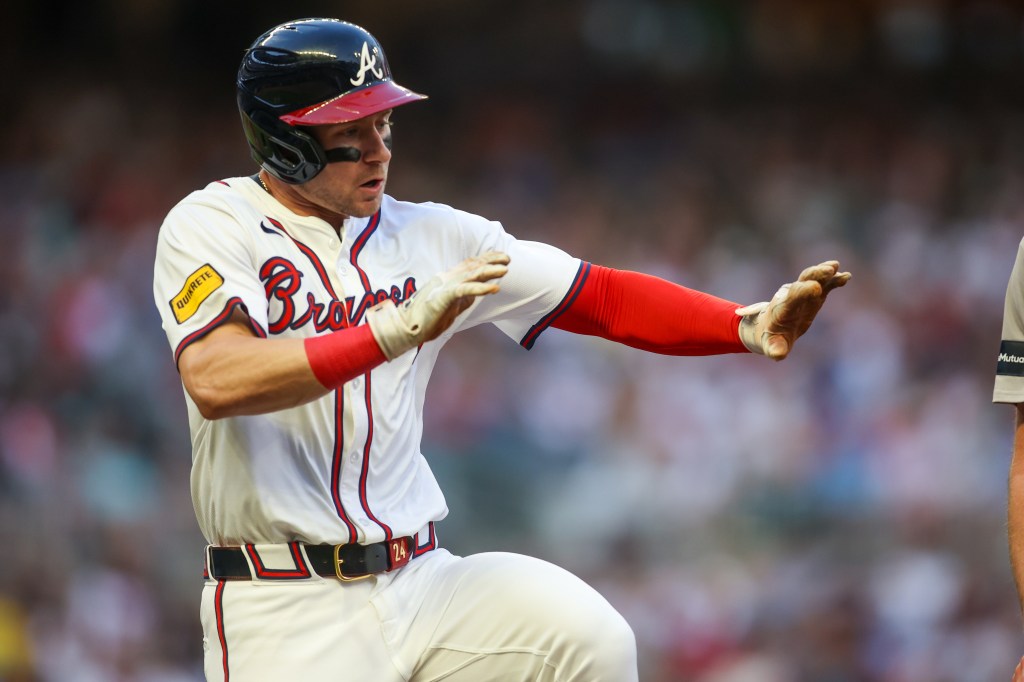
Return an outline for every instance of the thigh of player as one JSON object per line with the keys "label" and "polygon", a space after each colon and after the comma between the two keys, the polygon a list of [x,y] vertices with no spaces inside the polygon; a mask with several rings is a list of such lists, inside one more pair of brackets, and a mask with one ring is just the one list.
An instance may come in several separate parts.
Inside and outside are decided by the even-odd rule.
{"label": "thigh of player", "polygon": [[[399,575],[375,601],[385,623],[407,622],[409,628],[393,641],[402,668],[409,667],[411,682],[548,681],[629,682],[637,679],[636,648],[634,634],[623,618],[598,592],[572,574],[552,564],[530,557],[507,553],[486,553],[457,558],[440,549],[407,576]],[[420,603],[415,620],[403,619],[401,608]]]}
{"label": "thigh of player", "polygon": [[376,682],[405,682],[393,664],[382,637],[380,623],[371,601],[375,580],[342,584],[336,579],[314,579],[305,581],[257,582],[246,581],[206,582],[201,605],[201,617],[204,633],[204,668],[208,682],[241,682],[261,680],[372,680]]}

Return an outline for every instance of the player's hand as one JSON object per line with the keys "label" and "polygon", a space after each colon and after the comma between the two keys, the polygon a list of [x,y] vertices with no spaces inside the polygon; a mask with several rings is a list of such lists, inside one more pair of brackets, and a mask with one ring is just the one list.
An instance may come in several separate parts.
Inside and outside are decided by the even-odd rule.
{"label": "player's hand", "polygon": [[373,334],[386,357],[390,360],[441,335],[478,297],[495,293],[500,289],[496,281],[505,275],[510,260],[507,254],[493,251],[465,260],[449,270],[433,277],[413,295],[397,306],[389,299],[367,310],[366,318]]}
{"label": "player's hand", "polygon": [[828,261],[806,268],[795,282],[783,285],[769,301],[754,304],[735,310],[742,318],[739,329],[741,340],[751,352],[762,354],[776,361],[786,358],[797,339],[807,331],[830,291],[847,283],[852,276],[847,272],[839,272],[839,261]]}
{"label": "player's hand", "polygon": [[1019,661],[1014,671],[1011,682],[1024,682],[1024,657]]}

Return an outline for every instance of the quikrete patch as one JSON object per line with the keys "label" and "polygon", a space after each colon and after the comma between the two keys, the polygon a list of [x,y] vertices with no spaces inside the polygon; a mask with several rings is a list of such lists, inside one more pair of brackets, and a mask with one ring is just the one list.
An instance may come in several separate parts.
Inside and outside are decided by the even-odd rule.
{"label": "quikrete patch", "polygon": [[205,264],[190,275],[186,280],[181,290],[169,302],[176,320],[180,324],[192,317],[198,309],[202,302],[223,284],[224,280],[216,270],[209,264]]}

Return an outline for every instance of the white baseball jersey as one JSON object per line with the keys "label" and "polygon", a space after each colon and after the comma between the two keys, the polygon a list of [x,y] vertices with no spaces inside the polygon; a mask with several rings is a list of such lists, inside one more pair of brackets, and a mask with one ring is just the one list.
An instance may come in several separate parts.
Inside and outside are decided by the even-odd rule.
{"label": "white baseball jersey", "polygon": [[206,420],[186,393],[193,452],[192,497],[200,528],[210,544],[376,542],[428,530],[417,538],[423,550],[433,542],[433,523],[448,514],[444,497],[420,449],[423,404],[427,382],[441,347],[454,332],[488,321],[528,348],[559,311],[569,304],[586,276],[588,265],[549,245],[513,239],[498,223],[439,204],[403,203],[385,195],[380,212],[368,218],[346,220],[340,234],[321,218],[297,216],[262,189],[251,176],[218,181],[186,197],[170,211],[159,233],[153,293],[175,358],[239,308],[248,315],[254,333],[260,337],[305,338],[363,323],[365,310],[388,297],[400,303],[434,275],[489,249],[509,253],[512,262],[498,294],[479,298],[443,336],[378,367],[311,403],[267,414]]}
{"label": "white baseball jersey", "polygon": [[1009,279],[1005,298],[1000,350],[997,361],[996,375],[992,401],[999,403],[1024,403],[1024,240],[1018,247],[1016,259]]}

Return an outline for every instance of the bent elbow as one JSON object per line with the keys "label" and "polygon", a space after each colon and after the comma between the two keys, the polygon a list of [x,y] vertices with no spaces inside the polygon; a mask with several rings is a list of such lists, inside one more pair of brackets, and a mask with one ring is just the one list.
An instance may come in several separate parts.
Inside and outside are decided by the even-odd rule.
{"label": "bent elbow", "polygon": [[208,420],[216,420],[232,415],[232,404],[226,393],[211,386],[210,385],[186,385],[186,390],[201,416]]}
{"label": "bent elbow", "polygon": [[229,416],[229,412],[222,407],[224,406],[209,402],[198,402],[197,400],[196,405],[199,412],[204,419],[212,421],[220,419]]}

